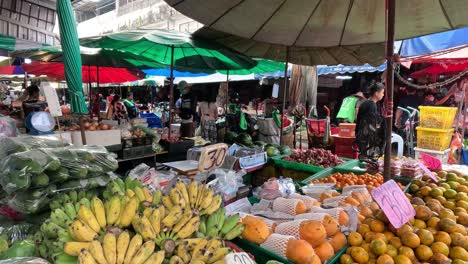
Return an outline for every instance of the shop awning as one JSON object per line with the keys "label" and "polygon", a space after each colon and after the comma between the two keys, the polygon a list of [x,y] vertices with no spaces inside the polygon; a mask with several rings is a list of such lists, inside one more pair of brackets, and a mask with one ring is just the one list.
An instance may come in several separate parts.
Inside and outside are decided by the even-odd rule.
{"label": "shop awning", "polygon": [[0,75],[17,75],[24,74],[24,71],[21,66],[0,66]]}
{"label": "shop awning", "polygon": [[318,75],[337,74],[355,73],[356,72],[360,73],[367,72],[383,72],[386,68],[386,63],[384,63],[379,66],[375,67],[368,64],[366,64],[359,66],[353,66],[337,65],[331,66],[321,65],[317,66],[317,69]]}

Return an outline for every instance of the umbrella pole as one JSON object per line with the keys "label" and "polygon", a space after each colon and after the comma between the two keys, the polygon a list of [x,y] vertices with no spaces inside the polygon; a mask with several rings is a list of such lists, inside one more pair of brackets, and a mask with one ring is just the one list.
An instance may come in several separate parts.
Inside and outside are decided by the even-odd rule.
{"label": "umbrella pole", "polygon": [[391,151],[392,147],[391,145],[392,131],[393,121],[392,123],[393,115],[394,72],[393,66],[394,58],[393,54],[394,52],[395,28],[395,0],[386,0],[386,45],[387,66],[386,79],[386,94],[387,100],[385,122],[386,127],[385,128],[386,145],[384,161],[384,181],[390,180],[391,176],[390,173]]}
{"label": "umbrella pole", "polygon": [[[90,78],[90,65],[88,65],[88,88],[89,86],[88,96],[91,98],[92,92],[92,86],[89,76]],[[92,120],[93,118],[93,112],[92,110],[90,114],[91,118]],[[93,109],[92,105],[91,108],[92,109]],[[91,102],[91,101],[90,99],[90,104]],[[98,117],[99,119],[99,116]]]}
{"label": "umbrella pole", "polygon": [[174,46],[171,46],[171,57],[170,76],[170,91],[169,95],[170,105],[169,127],[168,135],[168,139],[172,138],[171,137],[171,126],[173,118],[174,110],[174,90],[173,92],[174,86],[174,74],[173,70],[174,66]]}
{"label": "umbrella pole", "polygon": [[229,70],[227,70],[226,81],[226,95],[225,112],[225,128],[226,128],[225,132],[227,132],[228,128],[228,118],[227,114],[229,101]]}
{"label": "umbrella pole", "polygon": [[[463,152],[462,154],[463,148],[463,144],[465,132],[466,125],[465,127],[467,114],[466,111],[466,106],[465,102],[466,100],[465,96],[466,92],[466,82],[464,82],[463,85],[463,92],[461,106],[461,111],[463,111],[463,118],[462,129],[461,138],[462,142],[460,149],[460,154],[458,162],[460,164],[464,164],[462,163],[463,159]],[[457,120],[457,127],[459,122]],[[455,130],[458,131],[458,128]]]}
{"label": "umbrella pole", "polygon": [[[97,92],[98,94],[102,92],[100,91],[99,78],[99,65],[97,65],[96,68],[96,78],[97,88]],[[99,122],[100,120],[100,115],[98,118]]]}
{"label": "umbrella pole", "polygon": [[286,105],[286,95],[288,80],[287,72],[288,68],[289,58],[289,48],[287,45],[286,50],[285,68],[284,75],[284,79],[283,98],[282,106],[281,119],[280,138],[280,144],[281,146],[283,142],[284,122],[284,117]]}

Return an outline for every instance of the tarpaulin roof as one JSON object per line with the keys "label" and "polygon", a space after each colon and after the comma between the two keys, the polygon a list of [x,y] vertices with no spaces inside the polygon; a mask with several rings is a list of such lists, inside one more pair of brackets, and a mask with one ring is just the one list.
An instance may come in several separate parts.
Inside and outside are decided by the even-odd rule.
{"label": "tarpaulin roof", "polygon": [[468,45],[468,38],[466,37],[468,34],[468,28],[462,28],[453,30],[424,36],[405,40],[403,41],[400,52],[400,56],[405,57],[409,57],[418,56],[441,51],[458,47]]}
{"label": "tarpaulin roof", "polygon": [[24,70],[20,67],[22,66],[0,66],[0,75],[15,75],[24,74]]}

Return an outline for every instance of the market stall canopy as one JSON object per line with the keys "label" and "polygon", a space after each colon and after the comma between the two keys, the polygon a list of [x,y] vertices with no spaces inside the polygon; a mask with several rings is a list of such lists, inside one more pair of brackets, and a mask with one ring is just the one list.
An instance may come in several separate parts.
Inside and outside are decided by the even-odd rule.
{"label": "market stall canopy", "polygon": [[453,74],[455,73],[464,71],[468,69],[468,58],[464,59],[460,59],[462,60],[453,59],[450,63],[433,63],[433,65],[418,71],[412,73],[409,77],[417,79],[424,77],[431,77],[435,78],[437,75],[442,74]]}
{"label": "market stall canopy", "polygon": [[468,28],[462,28],[458,29],[429,35],[405,40],[402,43],[400,54],[401,57],[405,57],[426,56],[431,54],[438,55],[443,55],[438,53],[448,53],[452,51],[456,51],[468,45]]}
{"label": "market stall canopy", "polygon": [[24,74],[24,71],[21,66],[0,66],[0,75],[15,75]]}
{"label": "market stall canopy", "polygon": [[43,47],[43,45],[38,43],[23,40],[17,39],[14,37],[0,34],[0,50],[12,51],[25,49],[38,48]]}
{"label": "market stall canopy", "polygon": [[[291,0],[222,0],[164,0],[171,6],[183,14],[205,25],[211,29],[229,34],[217,37],[221,42],[249,56],[253,55],[280,61],[285,59],[285,46],[290,47],[290,61],[297,64],[312,65],[360,65],[366,63],[378,65],[383,62],[385,34],[385,1],[366,0],[354,1],[330,0],[326,1],[316,0],[305,1]],[[415,0],[397,1],[395,27],[396,39],[404,39],[468,26],[468,18],[464,13],[468,6],[468,1],[430,0],[425,1]]]}
{"label": "market stall canopy", "polygon": [[[117,83],[130,82],[142,79],[145,77],[145,73],[138,71],[131,71],[127,69],[123,68],[105,67],[99,67],[99,78],[97,73],[98,67],[94,66],[82,66],[81,69],[82,78],[84,83],[96,83],[98,79],[99,79],[99,83]],[[26,72],[31,73],[37,75],[46,75],[50,78],[61,80],[65,80],[65,73],[64,64],[60,63],[44,62],[37,62],[35,61],[30,64],[23,64],[23,68]]]}
{"label": "market stall canopy", "polygon": [[209,83],[226,82],[227,78],[231,82],[236,81],[240,81],[255,80],[255,74],[241,75],[230,75],[228,76],[224,74],[218,73],[214,73],[216,74],[205,75],[207,76],[191,77],[176,77],[174,81],[174,83],[178,83],[183,80],[184,81],[191,84],[198,83]]}
{"label": "market stall canopy", "polygon": [[[319,48],[313,47],[297,47],[295,46],[289,47],[289,62],[300,65],[335,65],[339,64],[350,65],[361,65],[367,63],[374,65],[379,65],[385,60],[384,55],[384,43],[376,43],[378,44],[357,45],[334,47]],[[194,35],[220,43],[248,56],[253,57],[269,59],[275,61],[286,61],[286,46],[275,44],[266,43],[244,38],[214,30],[205,27],[195,32]]]}
{"label": "market stall canopy", "polygon": [[193,71],[218,70],[234,70],[249,69],[254,67],[258,64],[253,60],[229,48],[213,42],[194,37],[188,34],[161,30],[136,30],[132,31],[111,34],[81,39],[81,45],[93,48],[101,48],[110,49],[127,52],[142,56],[156,61],[169,67],[172,65],[171,60],[171,49],[174,48],[174,68],[180,70]]}
{"label": "market stall canopy", "polygon": [[[163,65],[145,57],[126,52],[116,50],[108,49],[92,48],[80,47],[80,52],[83,66],[84,65],[112,67],[125,68],[163,68]],[[47,62],[63,62],[63,51],[61,46],[51,46],[47,47],[19,50],[9,54],[13,57],[28,58],[32,60]]]}
{"label": "market stall canopy", "polygon": [[360,73],[367,72],[381,72],[385,71],[386,67],[386,63],[384,63],[377,67],[374,67],[368,64],[363,65],[359,66],[351,66],[339,65],[329,66],[321,65],[317,66],[317,75],[338,74],[354,73],[356,72]]}
{"label": "market stall canopy", "polygon": [[[284,70],[284,63],[263,59],[253,59],[257,62],[256,66],[250,69],[234,70],[230,70],[228,75],[239,75],[262,74],[280,71]],[[196,77],[207,76],[214,73],[218,73],[227,74],[229,71],[223,70],[216,71],[207,71],[199,73],[186,72],[182,71],[174,71],[174,77]],[[165,69],[153,69],[143,70],[147,75],[156,76],[161,76],[170,77],[170,68]]]}

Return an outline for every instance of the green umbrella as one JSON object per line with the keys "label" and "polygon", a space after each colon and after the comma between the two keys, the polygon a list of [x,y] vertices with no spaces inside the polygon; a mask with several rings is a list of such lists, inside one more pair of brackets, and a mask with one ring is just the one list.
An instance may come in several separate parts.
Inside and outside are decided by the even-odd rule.
{"label": "green umbrella", "polygon": [[[92,48],[80,47],[81,60],[83,65],[92,66],[114,67],[123,68],[161,68],[165,66],[155,61],[142,56],[116,50],[108,49]],[[9,54],[14,57],[28,58],[32,60],[47,62],[63,62],[64,60],[62,46],[49,46],[47,47],[38,48],[19,50]]]}
{"label": "green umbrella", "polygon": [[[82,46],[94,48],[104,48],[127,52],[142,56],[168,66],[173,65],[177,70],[189,69],[201,71],[220,70],[234,70],[249,69],[256,66],[256,62],[248,57],[219,44],[199,38],[195,38],[188,34],[159,30],[138,30],[134,31],[124,32],[86,38],[80,40]],[[173,62],[171,58],[172,47],[173,49]]]}
{"label": "green umbrella", "polygon": [[71,1],[65,0],[57,0],[57,13],[59,25],[61,41],[63,50],[63,59],[65,71],[66,82],[70,91],[71,101],[71,112],[77,114],[88,114],[88,109],[85,102],[82,87],[82,69],[79,42]]}
{"label": "green umbrella", "polygon": [[284,62],[280,62],[264,59],[253,59],[258,62],[256,63],[258,64],[254,67],[249,69],[233,70],[218,70],[217,72],[225,74],[235,75],[239,75],[258,74],[272,73],[274,72],[283,71],[285,67],[285,63]]}

